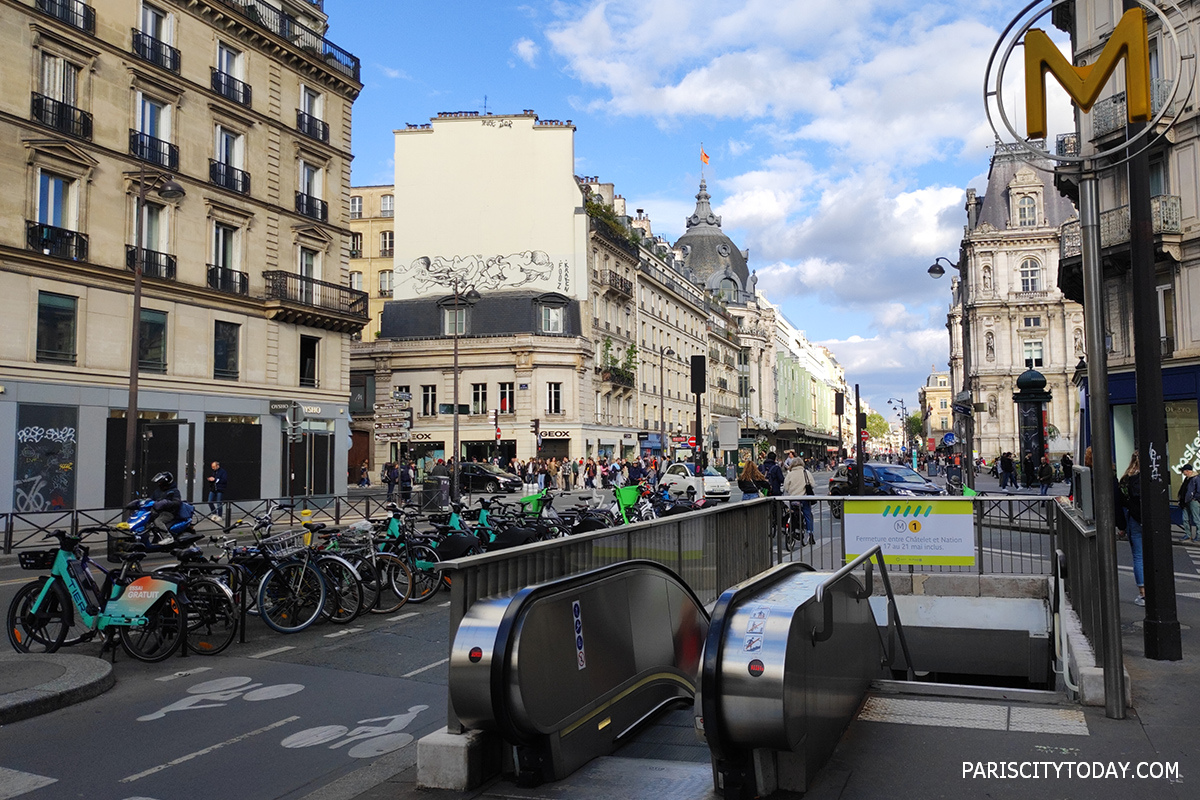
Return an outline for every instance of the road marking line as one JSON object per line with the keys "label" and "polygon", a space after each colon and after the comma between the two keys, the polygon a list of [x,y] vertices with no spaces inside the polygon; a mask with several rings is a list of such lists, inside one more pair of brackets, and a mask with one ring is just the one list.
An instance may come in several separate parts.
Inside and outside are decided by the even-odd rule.
{"label": "road marking line", "polygon": [[0,767],[0,799],[7,800],[57,782],[58,779]]}
{"label": "road marking line", "polygon": [[393,621],[391,622],[399,621],[413,617],[419,616],[419,612],[409,612],[387,619],[387,621]]}
{"label": "road marking line", "polygon": [[159,772],[179,764],[183,763],[260,734],[283,726],[299,719],[299,716],[291,716],[269,725],[183,756],[136,774],[123,778],[118,782],[129,783]]}
{"label": "road marking line", "polygon": [[361,627],[345,629],[330,634],[326,634],[324,638],[335,638],[347,635],[365,629]]}
{"label": "road marking line", "polygon": [[283,646],[281,647],[262,652],[254,655],[248,657],[254,659],[259,659],[278,654],[294,649],[295,649],[295,646]]}
{"label": "road marking line", "polygon": [[450,658],[446,658],[410,672],[402,676],[404,678],[408,678],[414,676],[430,669],[432,669],[448,662]]}
{"label": "road marking line", "polygon": [[450,603],[452,602],[448,601],[447,602],[439,604],[438,607],[443,608],[448,607],[452,604]]}
{"label": "road marking line", "polygon": [[200,667],[193,669],[174,673],[174,674],[157,678],[156,681],[164,682],[174,680],[178,678],[185,677],[201,673],[213,669],[210,667]]}

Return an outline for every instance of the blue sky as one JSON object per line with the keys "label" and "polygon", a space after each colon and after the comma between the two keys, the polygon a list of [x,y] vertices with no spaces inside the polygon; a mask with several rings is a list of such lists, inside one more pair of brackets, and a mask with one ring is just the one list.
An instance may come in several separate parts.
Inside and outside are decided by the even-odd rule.
{"label": "blue sky", "polygon": [[1020,6],[986,0],[968,4],[865,0],[566,0],[538,1],[326,0],[331,40],[361,58],[364,89],[354,108],[353,184],[392,184],[392,130],[449,111],[484,111],[514,114],[531,107],[544,119],[572,119],[576,126],[576,174],[598,176],[652,218],[655,231],[674,241],[693,206],[700,176],[700,142],[712,159],[705,176],[724,229],[749,255],[761,288],[811,340],[827,345],[877,409],[890,397],[903,397],[911,408],[932,364],[944,370],[949,355],[945,316],[950,297],[949,277],[934,282],[925,272],[937,255],[956,259],[965,219],[965,186],[983,191],[993,136],[983,109],[985,61],[1002,27]]}

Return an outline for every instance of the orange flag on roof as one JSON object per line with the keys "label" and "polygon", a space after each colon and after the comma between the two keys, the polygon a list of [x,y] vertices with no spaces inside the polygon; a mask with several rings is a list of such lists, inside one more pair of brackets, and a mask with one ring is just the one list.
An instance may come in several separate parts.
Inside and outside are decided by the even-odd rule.
{"label": "orange flag on roof", "polygon": [[709,164],[709,157],[708,155],[701,146],[701,159],[704,164]]}

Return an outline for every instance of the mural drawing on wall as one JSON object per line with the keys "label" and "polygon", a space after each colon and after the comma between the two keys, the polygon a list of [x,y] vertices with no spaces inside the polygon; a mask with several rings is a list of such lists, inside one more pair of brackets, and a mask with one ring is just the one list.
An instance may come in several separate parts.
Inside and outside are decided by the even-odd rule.
{"label": "mural drawing on wall", "polygon": [[[479,255],[445,257],[440,255],[417,257],[401,274],[415,278],[413,289],[417,292],[452,288],[456,279],[461,287],[470,287],[480,291],[519,287],[533,282],[550,280],[556,265],[544,251],[532,250],[501,256],[484,257]],[[565,263],[560,268],[559,284],[565,271]]]}
{"label": "mural drawing on wall", "polygon": [[77,411],[74,407],[33,405],[20,405],[18,411],[13,508],[18,513],[61,510],[75,507],[75,479]]}

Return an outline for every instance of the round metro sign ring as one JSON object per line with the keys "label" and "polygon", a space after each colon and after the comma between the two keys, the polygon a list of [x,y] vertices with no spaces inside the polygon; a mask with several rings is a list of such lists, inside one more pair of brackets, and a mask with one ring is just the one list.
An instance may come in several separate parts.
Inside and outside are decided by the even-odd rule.
{"label": "round metro sign ring", "polygon": [[[1117,24],[1099,56],[1089,65],[1074,67],[1042,31],[1032,27],[1059,6],[1067,6],[1072,0],[1033,0],[1006,26],[988,58],[984,90],[985,112],[998,141],[1023,148],[1036,159],[1075,164],[1105,160],[1105,166],[1118,166],[1158,142],[1175,123],[1175,117],[1160,131],[1154,132],[1179,100],[1189,97],[1196,78],[1196,52],[1186,17],[1174,0],[1161,0],[1166,12],[1149,0],[1135,1],[1157,18],[1165,35],[1169,37],[1177,65],[1168,93],[1160,96],[1158,113],[1151,114],[1154,91],[1150,88],[1148,49],[1144,17],[1135,10],[1127,12]],[[1141,76],[1127,92],[1126,111],[1138,121],[1149,122],[1139,133],[1109,148],[1084,155],[1057,154],[1034,143],[1045,139],[1044,125],[1047,78],[1054,78],[1083,113],[1090,111],[1101,90],[1122,64],[1129,84],[1131,77]],[[1005,74],[1014,51],[1020,47],[1024,54],[1028,136],[1018,131],[1005,106]],[[1179,27],[1171,24],[1168,13],[1181,20]],[[1031,66],[1039,72],[1032,81],[1028,74]],[[1136,152],[1129,152],[1132,145],[1139,143]]]}

